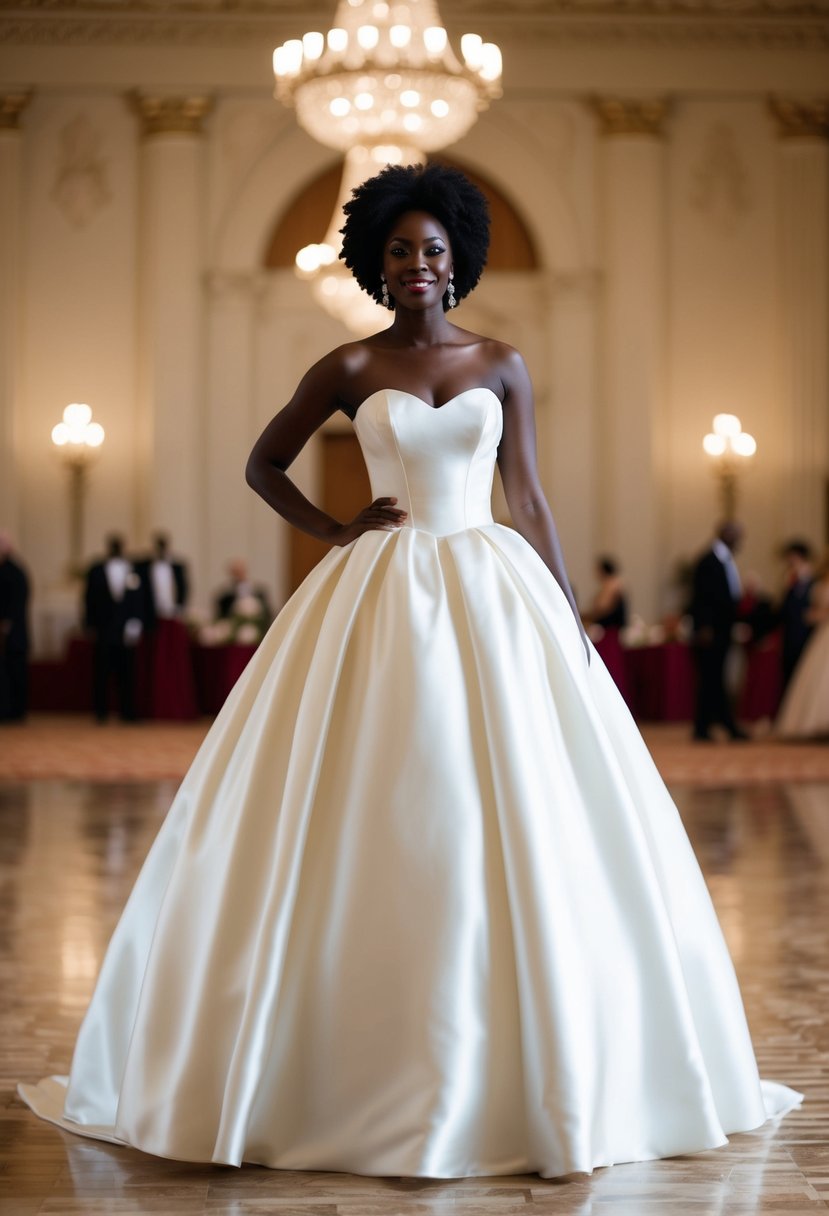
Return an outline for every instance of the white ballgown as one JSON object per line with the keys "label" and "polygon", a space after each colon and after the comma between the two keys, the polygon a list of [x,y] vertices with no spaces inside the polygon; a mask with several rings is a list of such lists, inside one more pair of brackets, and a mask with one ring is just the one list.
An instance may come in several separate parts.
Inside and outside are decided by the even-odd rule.
{"label": "white ballgown", "polygon": [[797,664],[783,699],[775,726],[775,732],[779,737],[791,739],[829,736],[829,578],[824,578],[816,587],[813,597],[813,606],[825,613],[827,618],[815,627]]}
{"label": "white ballgown", "polygon": [[396,495],[409,516],[399,530],[370,532],[327,554],[286,604],[206,737],[147,858],[112,940],[76,1046],[70,1075],[19,1087],[28,1105],[61,1127],[175,1159],[368,1174],[450,1177],[535,1172],[548,1176],[708,1149],[797,1105],[801,1096],[782,1085],[760,1082],[736,979],[709,896],[675,808],[613,682],[595,652],[589,666],[572,610],[542,559],[516,531],[492,522],[490,495],[503,412],[489,389],[470,389],[438,408],[391,388],[367,397],[354,420],[375,495]]}

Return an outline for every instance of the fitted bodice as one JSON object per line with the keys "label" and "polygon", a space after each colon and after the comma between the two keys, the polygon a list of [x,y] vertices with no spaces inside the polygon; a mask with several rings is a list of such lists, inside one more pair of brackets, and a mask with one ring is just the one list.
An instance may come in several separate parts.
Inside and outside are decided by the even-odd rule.
{"label": "fitted bodice", "polygon": [[369,473],[373,499],[382,496],[397,496],[398,506],[409,512],[404,525],[440,536],[492,523],[491,496],[496,454],[502,431],[501,402],[489,388],[471,388],[438,407],[432,407],[413,394],[397,389],[380,389],[361,402],[353,422]]}

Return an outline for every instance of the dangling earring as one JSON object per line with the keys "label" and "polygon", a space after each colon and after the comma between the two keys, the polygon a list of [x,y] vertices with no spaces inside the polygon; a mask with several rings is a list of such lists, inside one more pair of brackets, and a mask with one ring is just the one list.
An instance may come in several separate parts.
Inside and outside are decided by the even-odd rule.
{"label": "dangling earring", "polygon": [[385,276],[381,274],[381,278],[382,290],[381,288],[382,303],[385,308],[390,309],[394,306],[391,303],[386,281]]}
{"label": "dangling earring", "polygon": [[447,288],[448,304],[449,309],[456,307],[456,302],[454,284],[452,275],[450,274]]}

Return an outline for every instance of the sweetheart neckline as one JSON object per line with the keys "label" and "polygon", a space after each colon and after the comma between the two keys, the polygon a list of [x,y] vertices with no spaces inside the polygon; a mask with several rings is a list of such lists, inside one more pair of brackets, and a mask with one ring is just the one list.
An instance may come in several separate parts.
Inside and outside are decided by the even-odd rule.
{"label": "sweetheart neckline", "polygon": [[358,415],[363,406],[369,401],[383,393],[394,392],[414,400],[433,412],[439,412],[470,393],[483,391],[488,393],[502,406],[502,402],[494,391],[486,386],[473,386],[455,395],[440,405],[431,405],[418,395],[405,390],[393,388],[383,388],[376,390],[361,401],[356,408],[352,420],[353,424],[356,420]]}

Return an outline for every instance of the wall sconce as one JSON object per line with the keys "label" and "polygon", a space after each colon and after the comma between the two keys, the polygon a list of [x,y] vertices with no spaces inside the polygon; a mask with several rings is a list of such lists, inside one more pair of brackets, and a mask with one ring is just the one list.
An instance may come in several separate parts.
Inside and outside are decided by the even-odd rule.
{"label": "wall sconce", "polygon": [[702,442],[704,450],[712,459],[714,470],[719,482],[722,520],[731,521],[736,518],[737,506],[738,472],[741,464],[755,454],[757,445],[753,436],[743,430],[739,418],[731,414],[717,414],[712,421],[713,430],[705,436]]}
{"label": "wall sconce", "polygon": [[51,435],[52,441],[68,472],[69,482],[69,562],[68,571],[70,578],[79,576],[82,572],[83,533],[83,520],[89,467],[104,441],[105,435],[103,427],[98,423],[92,421],[92,411],[89,405],[82,403],[71,403],[63,410],[63,420],[52,429]]}

